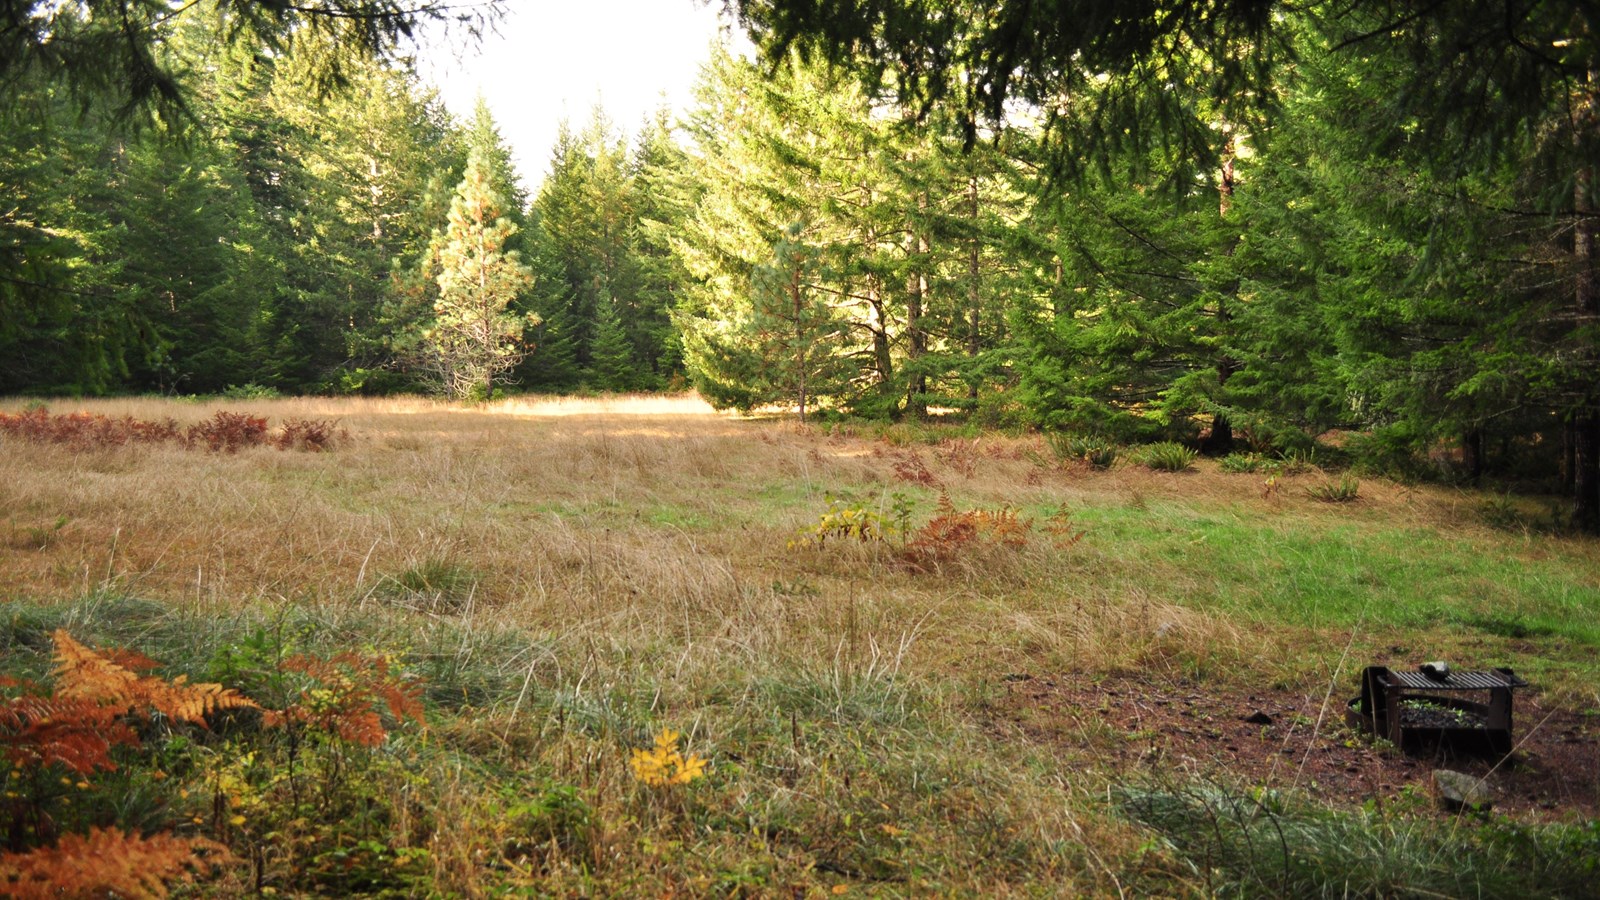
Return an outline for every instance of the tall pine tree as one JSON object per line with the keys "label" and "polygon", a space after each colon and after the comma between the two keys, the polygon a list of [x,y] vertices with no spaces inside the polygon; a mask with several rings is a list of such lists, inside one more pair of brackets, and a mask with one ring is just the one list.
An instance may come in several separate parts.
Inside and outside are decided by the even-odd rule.
{"label": "tall pine tree", "polygon": [[438,292],[434,305],[435,319],[423,330],[419,357],[451,399],[474,397],[493,399],[495,378],[511,370],[524,356],[523,334],[526,327],[537,322],[514,312],[511,306],[532,279],[532,273],[506,245],[517,227],[504,217],[503,201],[491,186],[491,160],[474,151],[452,202],[447,229],[436,236],[433,255]]}

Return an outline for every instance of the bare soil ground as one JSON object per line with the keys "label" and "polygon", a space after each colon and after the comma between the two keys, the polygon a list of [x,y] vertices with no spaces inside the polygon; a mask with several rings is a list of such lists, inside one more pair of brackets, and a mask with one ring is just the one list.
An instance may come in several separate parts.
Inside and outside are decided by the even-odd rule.
{"label": "bare soil ground", "polygon": [[1018,675],[1007,680],[1005,700],[996,715],[1035,740],[1058,745],[1076,754],[1092,746],[1102,765],[1113,770],[1170,773],[1177,769],[1206,777],[1279,787],[1294,786],[1335,804],[1402,803],[1432,792],[1432,770],[1444,767],[1486,778],[1495,792],[1495,809],[1530,818],[1594,817],[1600,810],[1600,717],[1544,706],[1537,697],[1520,697],[1515,709],[1514,752],[1506,758],[1458,754],[1435,746],[1401,751],[1350,729],[1344,721],[1347,696],[1312,696],[1274,689],[1246,690],[1185,679],[1165,681],[1131,676],[1066,675],[1042,678]]}

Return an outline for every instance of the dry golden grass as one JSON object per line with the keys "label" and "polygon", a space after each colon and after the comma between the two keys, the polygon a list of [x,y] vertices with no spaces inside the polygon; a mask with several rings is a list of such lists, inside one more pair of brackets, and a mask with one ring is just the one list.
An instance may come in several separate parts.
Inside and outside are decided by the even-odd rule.
{"label": "dry golden grass", "polygon": [[[557,634],[641,645],[669,642],[697,653],[812,659],[834,656],[844,632],[883,647],[908,645],[923,665],[967,667],[980,647],[984,669],[1033,663],[1080,668],[1138,664],[1149,653],[1226,661],[1243,653],[1236,623],[1186,600],[1205,587],[1206,573],[1179,561],[1125,559],[1123,547],[1095,536],[1065,551],[1041,539],[1024,552],[973,556],[932,577],[903,571],[884,547],[787,548],[838,493],[887,515],[894,493],[913,495],[924,519],[941,489],[965,507],[1147,511],[1157,531],[1179,529],[1187,509],[1292,535],[1321,528],[1481,530],[1463,515],[1473,501],[1459,491],[1364,481],[1356,504],[1318,504],[1304,489],[1321,475],[1282,477],[1271,491],[1261,475],[1223,475],[1203,460],[1198,471],[1170,475],[1124,464],[1108,472],[1054,466],[1039,438],[995,436],[906,445],[718,414],[693,396],[509,401],[486,407],[457,407],[426,399],[290,399],[191,403],[149,399],[58,401],[51,409],[195,422],[223,408],[267,417],[332,419],[350,435],[338,450],[322,454],[253,449],[230,456],[159,445],[76,451],[9,440],[0,470],[0,492],[11,540],[3,570],[12,596],[67,599],[108,588],[147,598],[221,605],[283,600],[364,609],[387,604],[437,614],[471,614]],[[436,570],[448,576],[446,588],[405,589],[408,576]],[[896,468],[911,459],[938,480],[933,486],[907,483]],[[64,519],[39,548],[28,548],[29,537]]]}
{"label": "dry golden grass", "polygon": [[[1412,587],[1448,596],[1475,617],[1532,583],[1546,594],[1521,612],[1540,623],[1569,603],[1591,610],[1600,575],[1593,543],[1495,532],[1477,522],[1471,493],[1363,480],[1357,503],[1319,504],[1304,489],[1323,476],[1224,475],[1208,460],[1189,473],[1060,467],[1037,436],[900,440],[719,414],[694,397],[619,397],[453,407],[429,400],[55,401],[50,409],[195,423],[221,409],[283,419],[335,419],[349,436],[327,454],[256,448],[229,455],[160,445],[83,450],[0,439],[0,570],[7,598],[60,604],[103,595],[155,600],[200,622],[267,609],[308,613],[333,631],[369,635],[377,620],[395,640],[448,670],[475,668],[502,689],[470,699],[473,716],[440,727],[447,745],[512,766],[533,763],[580,791],[596,817],[580,848],[526,850],[517,870],[544,893],[586,892],[598,876],[608,890],[711,891],[652,847],[691,843],[706,867],[734,871],[749,863],[750,840],[765,841],[766,884],[818,885],[816,863],[864,850],[822,845],[869,817],[884,854],[947,859],[934,882],[961,892],[1027,893],[1040,877],[1074,893],[1113,894],[1146,864],[1136,832],[1097,811],[1107,773],[1058,773],[1056,751],[994,724],[983,710],[993,686],[1012,674],[1136,671],[1154,678],[1205,676],[1324,694],[1346,648],[1358,659],[1399,640],[1528,660],[1544,648],[1470,638],[1421,618],[1374,625]],[[942,491],[959,509],[1016,509],[1036,523],[1025,547],[966,548],[931,574],[903,565],[894,543],[791,543],[838,499],[890,517],[899,495],[914,504],[913,528],[929,518]],[[716,797],[717,816],[792,823],[797,835],[696,832],[642,800],[622,761],[649,722],[669,722],[714,753],[736,747],[753,762]],[[425,808],[399,804],[421,818],[478,823],[427,839],[437,885],[468,895],[485,888],[481,860],[518,839],[495,815],[500,790],[439,763]],[[1593,698],[1562,666],[1587,654],[1580,640],[1538,674],[1582,703]],[[1069,545],[1042,531],[1044,517],[1064,507],[1085,537]],[[1499,586],[1497,570],[1465,571],[1472,559],[1504,559],[1529,581]],[[1402,555],[1410,539],[1459,552],[1441,564]],[[948,780],[943,794],[916,787],[922,777]],[[925,828],[901,836],[902,814]]]}

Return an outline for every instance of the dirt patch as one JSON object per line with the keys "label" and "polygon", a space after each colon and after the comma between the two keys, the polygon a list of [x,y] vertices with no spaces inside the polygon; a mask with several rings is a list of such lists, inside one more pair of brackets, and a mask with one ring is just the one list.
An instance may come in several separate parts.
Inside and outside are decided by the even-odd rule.
{"label": "dirt patch", "polygon": [[1089,752],[1109,768],[1125,771],[1147,769],[1238,779],[1254,784],[1297,788],[1332,803],[1399,802],[1432,792],[1432,770],[1449,768],[1486,778],[1494,790],[1497,810],[1537,818],[1600,814],[1600,717],[1542,705],[1537,697],[1518,696],[1514,734],[1518,747],[1508,759],[1456,755],[1436,747],[1401,752],[1346,727],[1343,718],[1348,696],[1321,697],[1276,690],[1245,691],[1184,680],[1163,683],[1132,677],[1063,676],[1044,678],[1016,675],[1006,679],[1007,701],[998,705],[998,715],[1034,739],[1063,745],[1075,752]]}

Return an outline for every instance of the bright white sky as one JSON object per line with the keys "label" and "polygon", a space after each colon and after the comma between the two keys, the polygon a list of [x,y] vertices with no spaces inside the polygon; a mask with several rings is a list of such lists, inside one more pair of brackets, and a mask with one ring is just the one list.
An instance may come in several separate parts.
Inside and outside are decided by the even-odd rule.
{"label": "bright white sky", "polygon": [[[476,52],[457,53],[440,41],[422,55],[418,68],[423,79],[437,86],[446,105],[457,117],[470,117],[480,91],[487,101],[505,140],[511,147],[523,181],[531,196],[545,175],[561,119],[566,118],[578,129],[588,123],[592,105],[601,103],[612,123],[630,136],[665,101],[675,112],[686,109],[697,72],[721,32],[738,27],[719,18],[720,3],[705,4],[696,0],[506,0],[507,15],[496,34],[487,36]],[[735,46],[749,47],[741,36]]]}

